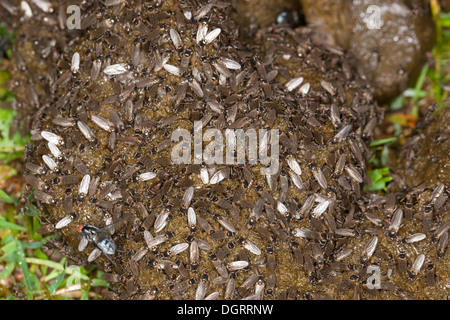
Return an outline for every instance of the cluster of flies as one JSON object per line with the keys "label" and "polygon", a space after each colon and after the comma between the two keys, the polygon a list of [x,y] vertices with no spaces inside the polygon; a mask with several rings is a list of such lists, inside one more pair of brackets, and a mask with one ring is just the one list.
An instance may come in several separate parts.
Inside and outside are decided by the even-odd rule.
{"label": "cluster of flies", "polygon": [[[346,210],[341,207],[337,198],[361,199],[360,185],[365,182],[365,161],[367,154],[363,137],[369,138],[377,120],[371,119],[359,132],[349,119],[358,117],[333,103],[330,108],[316,108],[316,115],[308,113],[289,122],[303,123],[301,144],[296,134],[283,134],[281,169],[276,175],[268,175],[258,183],[249,168],[221,168],[201,166],[198,172],[202,184],[188,187],[183,191],[181,211],[185,216],[189,233],[184,236],[185,242],[173,244],[174,233],[167,230],[175,210],[166,208],[158,211],[138,201],[134,206],[146,225],[142,234],[145,245],[131,256],[129,267],[136,279],[139,274],[138,264],[144,257],[153,256],[146,264],[164,272],[170,281],[169,289],[173,297],[182,298],[184,293],[195,284],[195,299],[239,298],[260,299],[275,294],[277,285],[275,273],[277,266],[276,252],[279,242],[288,243],[293,257],[312,283],[323,284],[340,272],[356,270],[358,266],[343,263],[353,257],[356,250],[346,246],[348,239],[367,239],[359,252],[359,267],[367,267],[376,253],[386,254],[380,247],[381,239],[386,237],[404,247],[424,241],[429,233],[433,232],[431,243],[437,243],[437,257],[442,258],[448,245],[449,222],[434,226],[430,220],[423,233],[410,234],[400,240],[398,234],[405,221],[405,210],[396,205],[395,197],[377,198],[361,213],[353,206]],[[174,105],[180,105],[184,99],[199,99],[205,124],[225,114],[227,124],[242,127],[251,123],[247,116],[237,119],[240,112],[257,110],[246,110],[242,102],[253,95],[266,101],[296,101],[303,98],[337,97],[339,87],[325,80],[321,80],[319,93],[310,92],[311,86],[302,76],[291,78],[282,86],[273,82],[277,76],[287,74],[280,68],[268,69],[275,59],[269,56],[264,63],[256,59],[249,62],[236,55],[232,56],[220,39],[225,35],[218,21],[225,18],[218,13],[227,5],[220,1],[211,1],[195,11],[189,1],[180,1],[180,7],[174,27],[164,25],[165,34],[146,30],[151,43],[168,42],[181,57],[178,65],[167,51],[155,51],[145,78],[136,79],[143,53],[137,44],[131,55],[132,63],[109,63],[102,59],[96,59],[91,64],[90,76],[93,82],[101,76],[128,85],[119,95],[125,101],[122,114],[112,110],[109,119],[94,112],[84,118],[56,116],[52,123],[59,130],[34,130],[32,140],[42,140],[48,151],[41,155],[38,164],[30,162],[25,165],[31,174],[26,176],[27,183],[34,187],[37,201],[55,206],[60,201],[50,194],[55,181],[48,182],[40,179],[50,173],[60,176],[55,184],[78,185],[76,202],[89,202],[98,190],[107,211],[125,196],[112,180],[102,181],[102,174],[93,174],[86,165],[67,148],[68,142],[59,132],[77,132],[78,140],[86,139],[91,146],[101,147],[95,129],[109,133],[108,148],[113,154],[117,136],[125,137],[129,128],[135,135],[144,132],[142,122],[148,122],[137,116],[136,107],[129,97],[134,88],[145,89],[163,84],[160,74],[178,79],[173,101]],[[82,252],[90,242],[95,248],[88,256],[88,262],[94,261],[103,253],[113,264],[117,248],[114,236],[116,222],[109,215],[103,228],[83,222],[78,228],[81,238],[78,249]],[[230,214],[212,213],[208,218],[195,207],[195,194],[206,188],[212,188],[243,177],[244,182],[237,194],[209,200]],[[399,272],[408,274],[410,281],[416,280],[425,263],[428,271],[426,277],[428,285],[434,283],[434,264],[421,252],[408,267],[407,253],[402,251],[396,260]],[[158,179],[157,170],[149,170],[147,166],[133,165],[125,168],[119,179],[141,184],[152,183]],[[298,150],[308,154],[308,146],[313,150],[329,147],[331,164],[320,166],[300,158]],[[207,93],[205,80],[237,92],[242,86],[248,91],[223,99]],[[432,192],[429,202],[430,211],[444,208],[448,197],[445,186],[441,184]],[[76,52],[71,57],[70,72],[62,75],[59,84],[67,84],[70,77],[79,77],[83,64],[80,53]],[[193,277],[205,256],[213,265],[218,277],[211,279],[207,272]],[[325,118],[330,120],[336,134],[327,142],[317,129]],[[56,222],[55,229],[68,228],[81,214],[71,213]],[[260,196],[255,202],[244,201],[243,193],[255,185]],[[275,114],[262,108],[254,118],[264,118],[266,124],[274,123]],[[238,206],[251,210],[245,226],[241,226]],[[406,292],[386,281],[383,287],[407,298]],[[296,298],[297,288],[290,288],[280,294],[278,298]],[[209,57],[204,52],[208,46],[224,52],[216,57]],[[383,219],[370,211],[379,207],[388,213]],[[160,288],[155,287],[144,294],[145,298],[154,298]],[[124,281],[121,276],[111,273],[106,276],[112,282]],[[125,5],[121,0],[108,0],[106,7]],[[72,201],[63,201],[64,212],[72,212]],[[68,163],[83,175],[81,179],[65,167]],[[147,7],[150,12],[158,12],[161,2]],[[251,241],[247,235],[253,231],[262,241]],[[191,65],[192,55],[202,61],[204,65]],[[192,42],[186,40],[186,29],[192,27]],[[106,171],[113,174],[118,163],[112,162]],[[240,284],[237,280],[239,271],[248,274]],[[287,61],[296,54],[284,52],[281,57]],[[165,127],[164,120],[152,122],[154,127]],[[372,225],[361,230],[355,228],[368,222]],[[259,270],[261,265],[268,271],[267,277]],[[349,280],[344,280],[338,288],[344,288]],[[320,294],[309,294],[309,298],[320,298]],[[212,286],[224,289],[209,292]],[[344,150],[342,142],[348,142],[348,150]],[[292,195],[302,194],[302,202]],[[188,261],[181,259],[187,251]],[[424,212],[423,221],[429,218]]]}

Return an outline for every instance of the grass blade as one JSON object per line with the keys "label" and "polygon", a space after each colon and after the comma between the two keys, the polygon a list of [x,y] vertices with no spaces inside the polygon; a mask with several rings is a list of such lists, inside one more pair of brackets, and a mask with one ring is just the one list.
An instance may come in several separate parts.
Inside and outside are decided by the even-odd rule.
{"label": "grass blade", "polygon": [[26,231],[26,228],[22,226],[6,221],[5,218],[0,216],[0,229],[7,230],[11,230]]}
{"label": "grass blade", "polygon": [[31,294],[33,290],[30,272],[26,261],[24,249],[21,243],[20,244],[20,250],[18,250],[17,255],[17,262],[22,271],[24,278],[24,282],[27,289]]}
{"label": "grass blade", "polygon": [[396,137],[392,137],[392,138],[381,139],[372,141],[370,144],[370,147],[374,147],[386,144],[392,142],[396,141],[397,139]]}
{"label": "grass blade", "polygon": [[64,268],[63,264],[49,260],[39,259],[40,258],[27,257],[25,261],[31,264],[45,265],[46,266],[55,269],[59,271],[63,271],[64,269]]}
{"label": "grass blade", "polygon": [[15,262],[8,262],[5,266],[4,264],[4,268],[0,274],[0,279],[6,279],[11,275],[14,270],[15,266]]}
{"label": "grass blade", "polygon": [[65,273],[63,270],[52,283],[48,288],[50,294],[53,295],[58,288],[60,286],[64,279]]}
{"label": "grass blade", "polygon": [[3,202],[11,204],[17,204],[17,201],[10,197],[6,192],[1,189],[0,190],[0,202]]}

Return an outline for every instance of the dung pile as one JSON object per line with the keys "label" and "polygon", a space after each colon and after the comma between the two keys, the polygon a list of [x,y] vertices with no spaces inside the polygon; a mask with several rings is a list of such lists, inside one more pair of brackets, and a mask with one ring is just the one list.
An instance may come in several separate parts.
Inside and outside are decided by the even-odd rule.
{"label": "dung pile", "polygon": [[[419,274],[418,263],[396,267],[397,248],[402,244],[409,250],[404,260],[412,263],[415,256],[411,243],[403,244],[403,213],[399,213],[395,197],[366,199],[362,187],[368,183],[367,163],[370,153],[367,147],[379,117],[369,88],[349,66],[349,56],[337,48],[312,46],[309,31],[278,27],[261,29],[251,44],[240,41],[235,22],[229,20],[230,6],[223,1],[132,1],[83,1],[81,29],[55,56],[55,60],[43,59],[31,50],[29,58],[56,68],[54,81],[42,80],[52,94],[40,96],[39,111],[32,119],[32,142],[27,150],[26,180],[43,212],[42,227],[60,232],[71,255],[86,262],[95,261],[106,270],[105,279],[113,283],[111,297],[123,299],[290,299],[423,297],[427,284],[427,296],[443,298],[446,294],[444,281],[425,282],[423,269]],[[279,167],[275,174],[263,174],[261,163],[251,163],[248,155],[245,164],[209,164],[204,153],[202,163],[176,164],[173,156],[179,140],[173,141],[172,134],[179,128],[193,136],[195,120],[201,122],[205,134],[207,129],[279,130],[279,135],[262,135],[258,140],[260,149],[279,138]],[[374,265],[381,267],[381,291],[367,287],[367,268]],[[57,21],[57,11],[43,12],[33,7],[38,14],[30,15],[29,20]],[[435,259],[427,238],[414,248],[428,259]],[[17,95],[22,104],[30,99],[24,95]],[[59,37],[53,28],[47,34]],[[215,150],[216,159],[221,159],[220,150]],[[11,74],[27,72],[16,68]]]}

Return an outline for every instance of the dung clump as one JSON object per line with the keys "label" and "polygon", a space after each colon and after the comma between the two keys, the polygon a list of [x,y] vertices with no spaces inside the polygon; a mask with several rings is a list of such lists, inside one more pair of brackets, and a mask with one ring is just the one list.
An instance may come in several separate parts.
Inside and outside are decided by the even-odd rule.
{"label": "dung clump", "polygon": [[235,0],[230,2],[234,9],[231,17],[240,25],[248,29],[255,31],[258,29],[268,27],[274,24],[285,24],[294,27],[304,24],[304,19],[299,1],[283,0],[265,0],[261,1],[257,0],[249,0],[243,1]]}
{"label": "dung clump", "polygon": [[420,65],[425,63],[427,51],[431,50],[434,40],[434,28],[428,2],[419,0],[411,1],[331,1],[327,0],[319,1],[301,0],[302,7],[308,24],[324,31],[333,38],[335,43],[345,49],[353,52],[358,61],[359,68],[375,89],[375,96],[378,101],[385,102],[390,100],[415,83],[420,71]]}
{"label": "dung clump", "polygon": [[[355,58],[354,65],[360,74],[368,80],[375,89],[374,95],[377,100],[382,103],[388,102],[410,86],[414,86],[420,72],[420,66],[426,62],[427,53],[431,50],[434,40],[434,28],[430,10],[430,2],[421,0],[409,1],[398,0],[394,1],[332,1],[328,0],[270,1],[232,1],[234,9],[232,17],[239,25],[244,26],[241,37],[252,38],[258,27],[266,27],[276,24],[287,24],[294,28],[307,25],[312,28],[311,39],[315,45],[336,45],[351,52]],[[445,1],[442,1],[442,9],[445,10]]]}
{"label": "dung clump", "polygon": [[[411,247],[404,245],[406,269],[397,273],[395,267],[396,251],[403,237],[403,213],[397,210],[396,198],[366,197],[362,187],[369,182],[367,167],[372,131],[380,117],[369,86],[349,67],[347,54],[332,46],[313,46],[309,29],[294,30],[282,25],[259,30],[251,43],[243,42],[233,21],[229,20],[230,5],[221,1],[105,1],[83,1],[80,34],[71,40],[56,62],[56,78],[49,85],[52,92],[32,118],[32,142],[27,148],[26,180],[42,210],[41,222],[44,228],[56,228],[63,236],[65,248],[72,249],[71,255],[87,263],[94,261],[106,271],[105,279],[112,283],[111,299],[284,299],[409,298],[423,288],[422,257],[413,256]],[[259,139],[260,147],[275,152],[272,142],[279,140],[278,170],[268,173],[262,163],[250,163],[252,157],[247,154],[245,164],[209,163],[210,157],[220,160],[223,156],[218,149],[195,153],[188,163],[175,163],[180,140],[172,139],[174,131],[188,133],[191,143],[187,150],[194,150],[196,122],[202,129],[203,147],[209,146],[208,130],[216,128],[219,132],[268,130]],[[374,265],[383,268],[380,291],[369,285],[367,269]],[[436,256],[425,251],[429,242],[414,240],[427,263]],[[433,298],[445,295],[443,280],[429,289]],[[58,15],[41,13],[29,19],[54,21]],[[437,233],[444,237],[448,229]]]}
{"label": "dung clump", "polygon": [[401,188],[410,189],[425,183],[427,186],[432,187],[439,183],[448,186],[450,183],[450,166],[448,160],[449,156],[450,144],[449,140],[450,136],[450,131],[447,124],[450,119],[450,108],[445,103],[441,110],[436,110],[436,106],[431,106],[422,120],[419,122],[415,131],[404,145],[400,154],[400,158],[393,163],[393,169],[396,174],[396,186]]}

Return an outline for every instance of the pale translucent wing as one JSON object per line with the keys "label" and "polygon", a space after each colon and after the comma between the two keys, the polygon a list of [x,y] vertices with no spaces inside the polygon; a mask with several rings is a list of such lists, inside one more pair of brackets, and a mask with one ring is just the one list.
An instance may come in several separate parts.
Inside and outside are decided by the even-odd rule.
{"label": "pale translucent wing", "polygon": [[78,249],[80,252],[84,250],[86,247],[88,243],[88,242],[87,238],[83,237],[82,237],[78,246]]}
{"label": "pale translucent wing", "polygon": [[91,262],[95,260],[100,256],[102,251],[100,249],[96,248],[89,254],[88,258],[88,262]]}
{"label": "pale translucent wing", "polygon": [[67,216],[63,218],[57,223],[55,227],[56,229],[60,229],[66,227],[71,221],[72,223],[73,217],[70,215]]}

